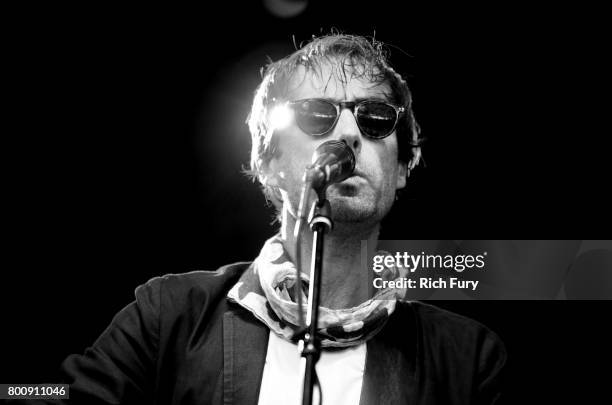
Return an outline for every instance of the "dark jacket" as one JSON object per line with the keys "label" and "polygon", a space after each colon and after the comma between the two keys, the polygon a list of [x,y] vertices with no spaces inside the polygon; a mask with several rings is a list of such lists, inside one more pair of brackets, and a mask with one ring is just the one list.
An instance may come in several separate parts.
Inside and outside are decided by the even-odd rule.
{"label": "dark jacket", "polygon": [[[250,263],[236,263],[212,272],[201,271],[155,278],[135,290],[136,300],[118,313],[97,341],[81,355],[70,355],[61,366],[65,381],[70,384],[70,403],[97,404],[257,404],[267,346],[269,329],[248,311],[227,299],[226,295]],[[499,372],[505,361],[505,351],[502,343],[494,333],[475,321],[419,302],[401,302],[382,331],[368,342],[361,404],[492,404],[498,393]],[[297,387],[278,387],[282,389],[297,389]]]}

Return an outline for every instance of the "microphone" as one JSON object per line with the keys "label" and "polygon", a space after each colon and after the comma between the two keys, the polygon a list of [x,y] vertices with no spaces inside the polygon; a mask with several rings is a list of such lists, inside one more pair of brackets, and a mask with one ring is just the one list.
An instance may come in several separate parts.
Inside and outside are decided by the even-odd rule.
{"label": "microphone", "polygon": [[[305,208],[309,193],[309,189],[315,190],[320,200],[324,198],[324,193],[328,185],[335,183],[340,182],[351,176],[355,168],[355,156],[351,149],[345,141],[335,141],[331,140],[323,143],[316,148],[312,158],[312,164],[306,167],[304,175],[294,232],[294,236],[298,242],[301,235],[300,231],[304,220],[306,220]],[[296,257],[299,257],[299,253],[296,253]]]}
{"label": "microphone", "polygon": [[352,150],[345,141],[338,141],[330,140],[319,145],[314,152],[312,159],[312,164],[306,168],[305,176],[305,180],[318,194],[331,184],[340,182],[351,176],[355,168],[355,157]]}

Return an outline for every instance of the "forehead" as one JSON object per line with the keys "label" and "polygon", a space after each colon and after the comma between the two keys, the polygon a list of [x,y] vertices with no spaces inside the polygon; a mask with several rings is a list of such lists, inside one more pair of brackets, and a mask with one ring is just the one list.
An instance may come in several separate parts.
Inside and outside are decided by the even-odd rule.
{"label": "forehead", "polygon": [[307,98],[328,98],[338,100],[345,100],[350,101],[358,99],[366,99],[371,98],[391,100],[391,90],[389,85],[385,82],[376,82],[360,71],[348,66],[341,66],[335,63],[325,63],[314,69],[307,69],[303,66],[299,66],[289,82],[289,89],[287,97],[290,100],[297,100]]}

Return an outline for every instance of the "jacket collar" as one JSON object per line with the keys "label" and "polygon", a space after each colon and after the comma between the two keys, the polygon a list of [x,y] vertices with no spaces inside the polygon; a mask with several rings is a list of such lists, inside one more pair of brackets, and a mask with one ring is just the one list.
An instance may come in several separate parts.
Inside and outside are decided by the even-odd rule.
{"label": "jacket collar", "polygon": [[229,310],[224,314],[223,323],[223,338],[224,364],[223,377],[224,405],[237,404],[257,405],[267,350],[269,328],[259,321],[248,311],[233,303],[229,303]]}
{"label": "jacket collar", "polygon": [[365,368],[361,394],[360,405],[383,404],[393,404],[418,403],[417,369],[416,362],[417,341],[414,317],[411,309],[398,302],[396,309],[387,322],[384,328],[373,338],[368,341]]}

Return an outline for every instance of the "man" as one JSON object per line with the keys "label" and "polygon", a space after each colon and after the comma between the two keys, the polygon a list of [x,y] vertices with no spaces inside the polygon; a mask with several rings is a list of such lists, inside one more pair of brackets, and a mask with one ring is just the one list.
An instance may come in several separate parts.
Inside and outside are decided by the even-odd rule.
{"label": "man", "polygon": [[[301,397],[299,355],[295,339],[299,316],[293,288],[296,279],[295,254],[299,239],[301,251],[300,267],[308,280],[313,235],[306,225],[298,239],[293,234],[301,192],[302,177],[317,147],[328,140],[344,141],[354,154],[356,163],[353,176],[326,189],[335,228],[325,238],[319,328],[323,350],[317,369],[324,404],[489,404],[498,397],[498,376],[506,358],[503,345],[491,331],[471,320],[421,303],[403,300],[405,291],[388,289],[372,291],[369,273],[362,271],[361,247],[364,240],[369,248],[376,246],[381,222],[395,202],[396,192],[405,187],[410,172],[420,161],[418,128],[412,112],[410,91],[405,81],[389,66],[380,43],[361,37],[334,35],[321,37],[267,68],[255,98],[248,122],[253,138],[251,170],[280,214],[280,234],[266,242],[255,262],[230,264],[214,272],[195,272],[155,278],[136,290],[136,301],[120,312],[108,328],[84,355],[71,355],[62,365],[73,403],[246,404],[298,404]],[[277,110],[291,113],[282,126],[278,121]]]}

